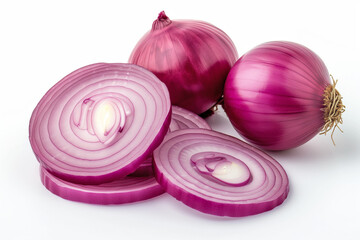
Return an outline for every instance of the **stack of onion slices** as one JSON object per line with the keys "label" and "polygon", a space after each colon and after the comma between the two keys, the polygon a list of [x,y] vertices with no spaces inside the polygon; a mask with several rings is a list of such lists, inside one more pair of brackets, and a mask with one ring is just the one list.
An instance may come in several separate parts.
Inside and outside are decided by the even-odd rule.
{"label": "stack of onion slices", "polygon": [[[128,203],[143,200],[157,196],[164,192],[163,188],[155,180],[152,168],[152,153],[140,165],[134,172],[127,176],[108,182],[92,184],[76,183],[67,180],[56,176],[49,171],[46,166],[47,159],[38,158],[42,166],[40,168],[41,181],[46,188],[53,193],[65,199],[81,202],[95,204],[115,204]],[[101,63],[88,66],[78,70],[66,77],[67,81],[63,80],[52,88],[43,98],[38,105],[33,114],[30,126],[30,140],[34,144],[43,143],[33,138],[37,129],[41,129],[37,122],[41,119],[38,114],[44,109],[39,109],[48,101],[49,93],[56,89],[61,93],[61,87],[65,83],[76,85],[76,79],[74,73],[82,72],[88,76],[80,81],[83,88],[89,82],[95,81],[92,79],[97,77],[98,83],[106,86],[104,82],[110,74],[116,74],[111,77],[113,82],[112,85],[118,87],[110,87],[109,92],[103,91],[101,93],[102,97],[100,103],[105,99],[109,99],[106,104],[101,105],[95,110],[91,106],[98,106],[92,101],[97,97],[92,97],[86,96],[84,101],[82,101],[80,115],[82,123],[89,126],[96,127],[98,119],[94,118],[92,113],[100,112],[98,118],[103,115],[108,116],[105,120],[105,126],[111,117],[115,117],[115,121],[123,122],[123,127],[129,125],[126,121],[122,121],[116,116],[112,116],[109,106],[120,107],[113,103],[114,97],[122,91],[122,84],[129,88],[130,83],[120,83],[128,80],[134,78],[140,86],[142,79],[136,79],[137,76],[133,73],[144,73],[144,77],[150,77],[151,82],[153,75],[144,69],[132,65],[124,64],[105,64]],[[180,129],[189,128],[203,128],[210,129],[210,127],[204,119],[191,112],[176,106],[172,106],[171,122],[170,127],[166,118],[162,128],[162,134]],[[52,102],[68,102],[66,98],[73,95],[67,95],[64,93],[57,95],[57,99],[51,99]],[[109,148],[107,151],[112,151],[112,144],[107,145],[103,139],[107,137],[106,134],[100,135],[97,140],[104,145],[104,149]],[[132,104],[133,115],[137,118],[143,116],[140,114],[136,114],[136,104]],[[83,168],[86,169],[87,163],[86,159],[83,159]],[[121,129],[113,135],[119,135],[123,133]],[[86,129],[90,135],[97,135],[88,129]],[[131,112],[128,109],[126,116],[132,116]],[[98,77],[98,73],[101,69],[102,75],[99,79]],[[124,76],[119,73],[124,70],[127,70]],[[126,99],[128,96],[123,95],[120,99]],[[90,148],[92,144],[89,142],[88,147]],[[43,134],[47,133],[44,128]],[[135,123],[138,119],[131,121]],[[158,82],[154,81],[153,86]],[[168,126],[168,131],[164,131]],[[34,151],[38,149],[36,145]],[[158,86],[162,87],[162,83]],[[72,112],[76,111],[76,107]],[[67,154],[71,155],[71,151]]]}
{"label": "stack of onion slices", "polygon": [[259,150],[235,138],[211,130],[206,121],[193,113],[175,106],[171,108],[169,95],[165,86],[151,73],[145,69],[131,64],[112,64],[100,63],[84,67],[68,75],[48,91],[34,110],[30,123],[30,142],[36,156],[41,164],[40,171],[42,182],[47,189],[63,198],[75,201],[98,204],[118,204],[144,200],[158,195],[166,191],[186,204],[200,211],[214,215],[235,217],[255,214],[272,209],[283,202],[288,192],[288,179],[284,170],[275,160]]}

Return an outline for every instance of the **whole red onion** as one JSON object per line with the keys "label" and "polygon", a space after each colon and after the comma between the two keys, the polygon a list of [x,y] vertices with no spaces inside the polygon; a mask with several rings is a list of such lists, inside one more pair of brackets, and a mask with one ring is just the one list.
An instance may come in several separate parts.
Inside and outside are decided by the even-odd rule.
{"label": "whole red onion", "polygon": [[296,147],[306,142],[320,132],[324,133],[336,127],[338,123],[342,123],[341,114],[344,110],[341,96],[335,88],[336,81],[332,86],[328,71],[322,60],[313,52],[304,46],[290,42],[277,41],[261,44],[242,56],[232,68],[226,80],[224,91],[224,108],[231,122],[237,131],[252,143],[268,150],[283,150]]}
{"label": "whole red onion", "polygon": [[150,31],[138,42],[129,59],[129,62],[145,67],[156,75],[159,79],[165,83],[169,90],[172,104],[185,108],[197,114],[202,113],[211,108],[222,96],[224,83],[227,75],[231,67],[239,57],[232,41],[223,31],[208,23],[194,20],[170,20],[162,11],[154,22]]}

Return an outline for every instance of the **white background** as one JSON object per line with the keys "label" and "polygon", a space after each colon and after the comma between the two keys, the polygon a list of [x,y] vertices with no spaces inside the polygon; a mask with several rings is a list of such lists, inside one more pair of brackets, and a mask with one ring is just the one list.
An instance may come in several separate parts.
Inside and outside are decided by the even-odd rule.
{"label": "white background", "polygon": [[[144,2],[128,1],[14,1],[0,1],[0,199],[0,239],[193,239],[360,239],[360,184],[359,123],[360,29],[360,4],[355,1],[224,1],[148,1]],[[153,199],[138,203],[114,206],[100,206],[76,203],[62,199],[48,192],[41,184],[38,174],[38,164],[28,143],[28,123],[33,109],[44,93],[65,75],[82,66],[97,62],[126,62],[132,49],[143,34],[150,29],[152,23],[162,9],[172,19],[195,19],[207,21],[222,29],[232,38],[240,55],[260,43],[272,40],[286,40],[298,42],[312,49],[323,59],[331,73],[339,80],[338,89],[343,96],[347,109],[344,115],[343,134],[335,133],[336,147],[333,146],[329,137],[319,136],[302,146],[285,152],[270,152],[284,167],[289,175],[291,191],[284,204],[271,211],[259,215],[241,218],[222,218],[203,214],[189,208],[166,194]],[[208,120],[214,129],[238,136],[221,110]]]}

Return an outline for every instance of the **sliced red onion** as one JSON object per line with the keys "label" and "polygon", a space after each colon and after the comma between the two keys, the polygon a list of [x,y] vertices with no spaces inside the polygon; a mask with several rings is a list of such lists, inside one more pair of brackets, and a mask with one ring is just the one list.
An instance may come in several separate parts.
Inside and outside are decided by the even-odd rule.
{"label": "sliced red onion", "polygon": [[232,68],[226,80],[224,92],[224,108],[234,128],[250,142],[268,150],[283,150],[293,148],[305,143],[321,131],[325,133],[338,125],[342,120],[341,115],[344,110],[341,94],[335,89],[336,81],[331,85],[328,71],[322,60],[311,50],[299,44],[278,41],[261,44],[243,55]]}
{"label": "sliced red onion", "polygon": [[183,108],[176,106],[172,105],[172,117],[169,128],[169,132],[171,132],[182,129],[195,128],[211,129],[211,128],[207,122],[202,118],[194,113]]}
{"label": "sliced red onion", "polygon": [[152,154],[146,158],[134,172],[129,175],[129,176],[136,177],[153,176],[154,176],[153,167],[153,158]]}
{"label": "sliced red onion", "polygon": [[169,94],[165,85],[157,77],[147,70],[138,66],[130,64],[118,64],[98,63],[81,68],[73,72],[64,78],[49,90],[38,104],[33,113],[30,122],[30,143],[37,158],[44,167],[53,174],[65,180],[83,184],[97,184],[111,181],[125,176],[135,171],[138,166],[146,159],[161,142],[168,129],[170,121],[171,109]]}
{"label": "sliced red onion", "polygon": [[251,146],[236,138],[217,132],[205,129],[186,129],[176,131],[168,134],[162,143],[154,152],[155,175],[158,181],[166,191],[180,201],[193,208],[205,213],[222,216],[238,217],[256,214],[270,210],[279,205],[286,199],[289,189],[288,177],[281,165],[270,156],[256,148]]}
{"label": "sliced red onion", "polygon": [[[143,200],[160,195],[164,192],[162,188],[157,182],[154,177],[152,161],[153,160],[152,155],[139,165],[135,172],[124,178],[107,183],[96,185],[88,185],[78,184],[66,181],[59,178],[50,173],[42,166],[40,170],[42,182],[47,189],[53,193],[65,199],[81,202],[97,204],[117,204],[133,202]],[[210,127],[205,120],[201,118],[197,115],[189,111],[176,106],[172,106],[172,114],[171,123],[169,128],[169,132],[185,128],[203,128],[210,129]]]}
{"label": "sliced red onion", "polygon": [[112,182],[95,185],[85,185],[72,183],[61,179],[51,174],[43,166],[40,169],[41,180],[43,184],[49,191],[65,199],[80,202],[95,204],[118,204],[129,203],[148,199],[160,195],[165,191],[162,188],[157,182],[153,176],[135,177],[126,177]]}
{"label": "sliced red onion", "polygon": [[[185,109],[173,105],[172,107],[172,111],[171,120],[168,132],[172,132],[180,129],[197,128],[211,129],[211,128],[207,122],[202,118],[195,114]],[[151,156],[147,158],[144,162],[142,162],[135,172],[130,175],[132,176],[146,176],[153,175],[153,171],[152,162],[153,159],[152,154]]]}
{"label": "sliced red onion", "polygon": [[170,20],[163,11],[153,23],[152,28],[137,44],[128,61],[151,70],[162,81],[166,84],[169,90],[172,104],[185,108],[197,114],[203,113],[217,103],[222,96],[225,79],[232,66],[238,58],[238,55],[235,47],[228,35],[218,28],[208,23],[194,20]]}

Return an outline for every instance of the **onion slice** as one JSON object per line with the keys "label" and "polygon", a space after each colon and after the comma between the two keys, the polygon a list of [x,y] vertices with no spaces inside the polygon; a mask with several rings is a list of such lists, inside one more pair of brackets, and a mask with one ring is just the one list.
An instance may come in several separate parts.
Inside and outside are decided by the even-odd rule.
{"label": "onion slice", "polygon": [[144,68],[130,64],[121,64],[97,63],[78,69],[64,78],[50,89],[40,101],[34,111],[30,120],[29,135],[31,145],[38,160],[49,172],[67,181],[83,184],[98,184],[115,180],[134,172],[139,165],[146,159],[161,142],[167,131],[170,123],[171,107],[169,93],[165,85],[153,74]]}
{"label": "onion slice", "polygon": [[147,157],[145,161],[141,163],[139,167],[132,173],[128,176],[137,177],[154,176],[153,166],[152,161],[153,163],[153,158],[152,153],[151,155]]}
{"label": "onion slice", "polygon": [[154,152],[155,176],[158,181],[170,195],[189,206],[202,212],[220,216],[238,217],[256,214],[270,210],[279,205],[286,199],[289,189],[288,177],[285,171],[277,161],[265,153],[236,138],[217,132],[204,129],[186,129],[176,131],[168,134],[162,143]]}
{"label": "onion slice", "polygon": [[[197,128],[202,128],[211,130],[211,128],[207,122],[202,118],[192,112],[177,106],[173,105],[172,108],[172,112],[170,125],[168,131],[169,132],[171,132],[176,131],[180,129]],[[145,161],[141,163],[141,164],[131,176],[148,176],[153,175],[153,168],[152,161],[153,159],[152,154]]]}
{"label": "onion slice", "polygon": [[171,132],[182,129],[195,128],[212,129],[209,125],[204,119],[192,112],[183,108],[173,105],[172,108],[172,117],[169,128],[169,132]]}
{"label": "onion slice", "polygon": [[72,183],[61,179],[48,172],[44,167],[40,167],[41,180],[44,186],[51,192],[65,199],[80,202],[95,204],[101,204],[105,205],[110,204],[118,204],[129,203],[148,199],[159,195],[164,192],[163,188],[159,185],[153,176],[141,177],[130,177],[128,176],[122,179],[116,180],[112,182],[95,185],[85,185]]}

